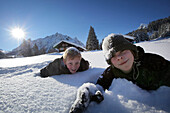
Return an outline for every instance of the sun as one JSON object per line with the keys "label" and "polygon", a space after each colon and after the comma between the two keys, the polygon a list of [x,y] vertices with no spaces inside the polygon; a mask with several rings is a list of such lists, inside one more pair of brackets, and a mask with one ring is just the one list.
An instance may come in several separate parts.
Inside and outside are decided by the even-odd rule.
{"label": "sun", "polygon": [[17,28],[13,28],[11,31],[11,33],[14,38],[21,39],[25,37],[25,33],[23,29],[18,27]]}

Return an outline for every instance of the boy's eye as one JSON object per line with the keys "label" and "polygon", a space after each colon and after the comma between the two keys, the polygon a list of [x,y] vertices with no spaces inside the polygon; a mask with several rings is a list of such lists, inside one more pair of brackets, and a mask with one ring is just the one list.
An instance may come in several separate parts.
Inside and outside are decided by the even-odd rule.
{"label": "boy's eye", "polygon": [[80,64],[78,63],[80,62],[76,62],[76,65]]}
{"label": "boy's eye", "polygon": [[72,65],[72,63],[69,63],[69,65]]}

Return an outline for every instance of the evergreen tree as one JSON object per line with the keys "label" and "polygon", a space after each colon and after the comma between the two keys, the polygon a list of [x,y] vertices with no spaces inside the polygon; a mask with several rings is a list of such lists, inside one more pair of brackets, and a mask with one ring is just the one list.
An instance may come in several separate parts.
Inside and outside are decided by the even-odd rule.
{"label": "evergreen tree", "polygon": [[169,37],[170,35],[170,23],[166,23],[168,24],[162,24],[160,28],[158,30],[159,36],[162,37]]}
{"label": "evergreen tree", "polygon": [[149,37],[147,33],[140,31],[136,32],[135,32],[133,36],[135,37],[134,41],[135,39],[135,42],[139,43],[137,42],[144,41],[149,41]]}
{"label": "evergreen tree", "polygon": [[86,49],[89,50],[98,50],[99,48],[99,43],[94,31],[94,29],[91,25],[90,28],[88,38],[86,44]]}
{"label": "evergreen tree", "polygon": [[32,49],[32,55],[35,56],[33,55],[38,55],[39,54],[39,50],[37,45],[35,44],[37,43],[35,43]]}
{"label": "evergreen tree", "polygon": [[99,45],[99,49],[102,50],[102,46],[104,39],[102,39],[102,41]]}
{"label": "evergreen tree", "polygon": [[3,58],[7,57],[6,56],[5,53],[0,50],[0,59]]}
{"label": "evergreen tree", "polygon": [[26,41],[24,38],[22,45],[21,43],[22,48],[20,52],[20,54],[24,56],[24,57],[31,56],[32,56],[31,48],[30,44],[30,40]]}

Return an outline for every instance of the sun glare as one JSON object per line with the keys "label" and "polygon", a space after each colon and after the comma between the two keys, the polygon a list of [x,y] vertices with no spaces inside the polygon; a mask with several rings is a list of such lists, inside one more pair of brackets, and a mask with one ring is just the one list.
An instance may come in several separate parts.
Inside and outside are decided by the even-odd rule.
{"label": "sun glare", "polygon": [[11,30],[11,33],[14,38],[21,39],[25,37],[25,31],[24,33],[23,29],[19,28],[15,28]]}

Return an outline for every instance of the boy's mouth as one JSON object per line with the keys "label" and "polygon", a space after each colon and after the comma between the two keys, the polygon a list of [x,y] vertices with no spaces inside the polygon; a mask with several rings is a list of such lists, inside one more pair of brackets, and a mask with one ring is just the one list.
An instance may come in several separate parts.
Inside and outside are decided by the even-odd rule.
{"label": "boy's mouth", "polygon": [[126,63],[127,63],[128,60],[127,60],[123,62],[118,65],[122,65]]}
{"label": "boy's mouth", "polygon": [[76,70],[71,70],[72,72],[76,72]]}

